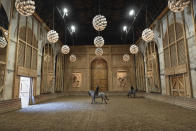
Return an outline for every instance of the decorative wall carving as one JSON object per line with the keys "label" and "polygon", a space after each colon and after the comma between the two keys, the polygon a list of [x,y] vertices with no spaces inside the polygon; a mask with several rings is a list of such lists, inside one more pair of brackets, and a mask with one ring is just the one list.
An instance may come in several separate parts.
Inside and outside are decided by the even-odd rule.
{"label": "decorative wall carving", "polygon": [[125,71],[118,71],[117,73],[118,87],[123,88],[127,88],[127,72]]}
{"label": "decorative wall carving", "polygon": [[80,88],[82,84],[81,85],[82,81],[82,73],[72,73],[72,87],[75,88]]}

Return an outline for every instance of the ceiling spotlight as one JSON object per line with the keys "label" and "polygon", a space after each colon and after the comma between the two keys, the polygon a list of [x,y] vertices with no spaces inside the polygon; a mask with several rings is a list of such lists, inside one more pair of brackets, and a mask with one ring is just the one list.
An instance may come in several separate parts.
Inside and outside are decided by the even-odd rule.
{"label": "ceiling spotlight", "polygon": [[132,16],[136,13],[135,12],[132,8],[129,13],[130,16]]}
{"label": "ceiling spotlight", "polygon": [[127,32],[127,26],[123,26],[123,31]]}
{"label": "ceiling spotlight", "polygon": [[73,24],[71,27],[72,32],[74,33],[75,31],[75,26]]}
{"label": "ceiling spotlight", "polygon": [[65,15],[68,16],[68,9],[66,8],[63,9],[64,15],[63,16],[65,16]]}

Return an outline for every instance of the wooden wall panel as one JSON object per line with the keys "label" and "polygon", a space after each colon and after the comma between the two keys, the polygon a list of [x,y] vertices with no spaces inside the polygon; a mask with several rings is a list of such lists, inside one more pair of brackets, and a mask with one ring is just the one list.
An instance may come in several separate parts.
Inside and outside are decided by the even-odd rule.
{"label": "wooden wall panel", "polygon": [[148,90],[151,92],[156,92],[160,93],[161,92],[160,81],[159,65],[158,50],[157,46],[155,42],[151,42],[149,43],[148,44],[146,50],[146,55],[147,73],[146,77],[147,77]]}
{"label": "wooden wall panel", "polygon": [[54,73],[54,61],[52,60],[54,60],[53,56],[54,58],[53,50],[52,46],[50,44],[46,44],[44,47],[43,51],[42,66],[42,78],[41,91],[42,95],[44,93],[52,93],[53,89],[52,90],[53,85]]}
{"label": "wooden wall panel", "polygon": [[141,52],[139,52],[136,56],[136,68],[135,66],[136,70],[136,79],[137,87],[139,91],[145,91],[146,89],[145,75],[145,71],[144,60],[143,56]]}
{"label": "wooden wall panel", "polygon": [[[36,91],[37,67],[37,63],[38,47],[38,43],[35,36],[34,30],[34,20],[30,17],[25,17],[22,16],[18,17],[18,32],[16,50],[16,62],[15,69],[16,71],[14,79],[14,85],[13,98],[18,98],[19,96],[20,77],[22,76],[31,77],[33,81],[33,85],[34,91]],[[35,92],[32,93],[35,95]]]}
{"label": "wooden wall panel", "polygon": [[55,92],[63,92],[64,90],[64,55],[60,54],[58,54],[56,60],[56,75],[55,88]]}
{"label": "wooden wall panel", "polygon": [[189,64],[188,52],[187,45],[185,29],[184,25],[184,12],[180,13],[172,13],[169,15],[167,15],[167,31],[163,36],[163,47],[164,51],[165,69],[167,92],[168,95],[186,97],[192,97],[192,93],[190,85]]}

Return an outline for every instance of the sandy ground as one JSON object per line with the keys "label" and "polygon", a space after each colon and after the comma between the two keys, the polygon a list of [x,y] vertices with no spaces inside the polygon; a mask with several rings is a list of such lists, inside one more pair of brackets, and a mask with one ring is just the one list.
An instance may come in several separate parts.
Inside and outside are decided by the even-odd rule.
{"label": "sandy ground", "polygon": [[185,109],[180,107],[154,101],[142,98],[131,99],[131,98],[117,96],[113,96],[108,104],[90,104],[92,100],[88,97],[65,97],[56,99],[43,103],[31,106],[27,108],[18,111],[6,113],[0,115],[0,131],[30,131],[28,130],[37,131],[101,131],[196,131],[196,111]]}

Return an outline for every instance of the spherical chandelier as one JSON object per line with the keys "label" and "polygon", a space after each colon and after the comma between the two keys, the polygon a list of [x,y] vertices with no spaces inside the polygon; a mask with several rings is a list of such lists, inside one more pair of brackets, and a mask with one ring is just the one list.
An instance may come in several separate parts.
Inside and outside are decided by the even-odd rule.
{"label": "spherical chandelier", "polygon": [[103,49],[101,48],[96,48],[95,53],[97,56],[102,56],[103,54]]}
{"label": "spherical chandelier", "polygon": [[0,48],[5,48],[7,44],[7,42],[5,38],[4,37],[0,37]]}
{"label": "spherical chandelier", "polygon": [[190,2],[190,0],[168,0],[168,6],[171,11],[175,12],[179,12],[183,11],[186,6],[187,8],[187,6]]}
{"label": "spherical chandelier", "polygon": [[35,11],[35,1],[33,0],[16,0],[15,3],[16,10],[22,15],[25,16],[31,16]]}
{"label": "spherical chandelier", "polygon": [[102,47],[104,44],[104,40],[102,36],[98,36],[96,37],[95,37],[94,41],[94,45],[97,47]]}
{"label": "spherical chandelier", "polygon": [[128,54],[124,54],[123,57],[123,61],[128,62],[130,59],[130,55]]}
{"label": "spherical chandelier", "polygon": [[94,29],[98,31],[102,31],[106,28],[107,24],[107,20],[106,20],[105,16],[101,15],[96,15],[93,19],[93,25]]}
{"label": "spherical chandelier", "polygon": [[154,32],[149,28],[145,29],[142,33],[142,38],[145,42],[149,42],[153,40],[154,38]]}
{"label": "spherical chandelier", "polygon": [[133,54],[137,54],[139,50],[137,45],[133,44],[135,45],[131,45],[130,48],[130,53]]}
{"label": "spherical chandelier", "polygon": [[50,43],[56,43],[58,41],[59,37],[58,33],[56,31],[52,30],[50,30],[47,34],[47,38]]}
{"label": "spherical chandelier", "polygon": [[61,49],[61,52],[64,54],[68,54],[70,51],[70,49],[68,45],[63,45]]}
{"label": "spherical chandelier", "polygon": [[76,62],[77,59],[75,55],[72,54],[70,57],[70,62]]}

